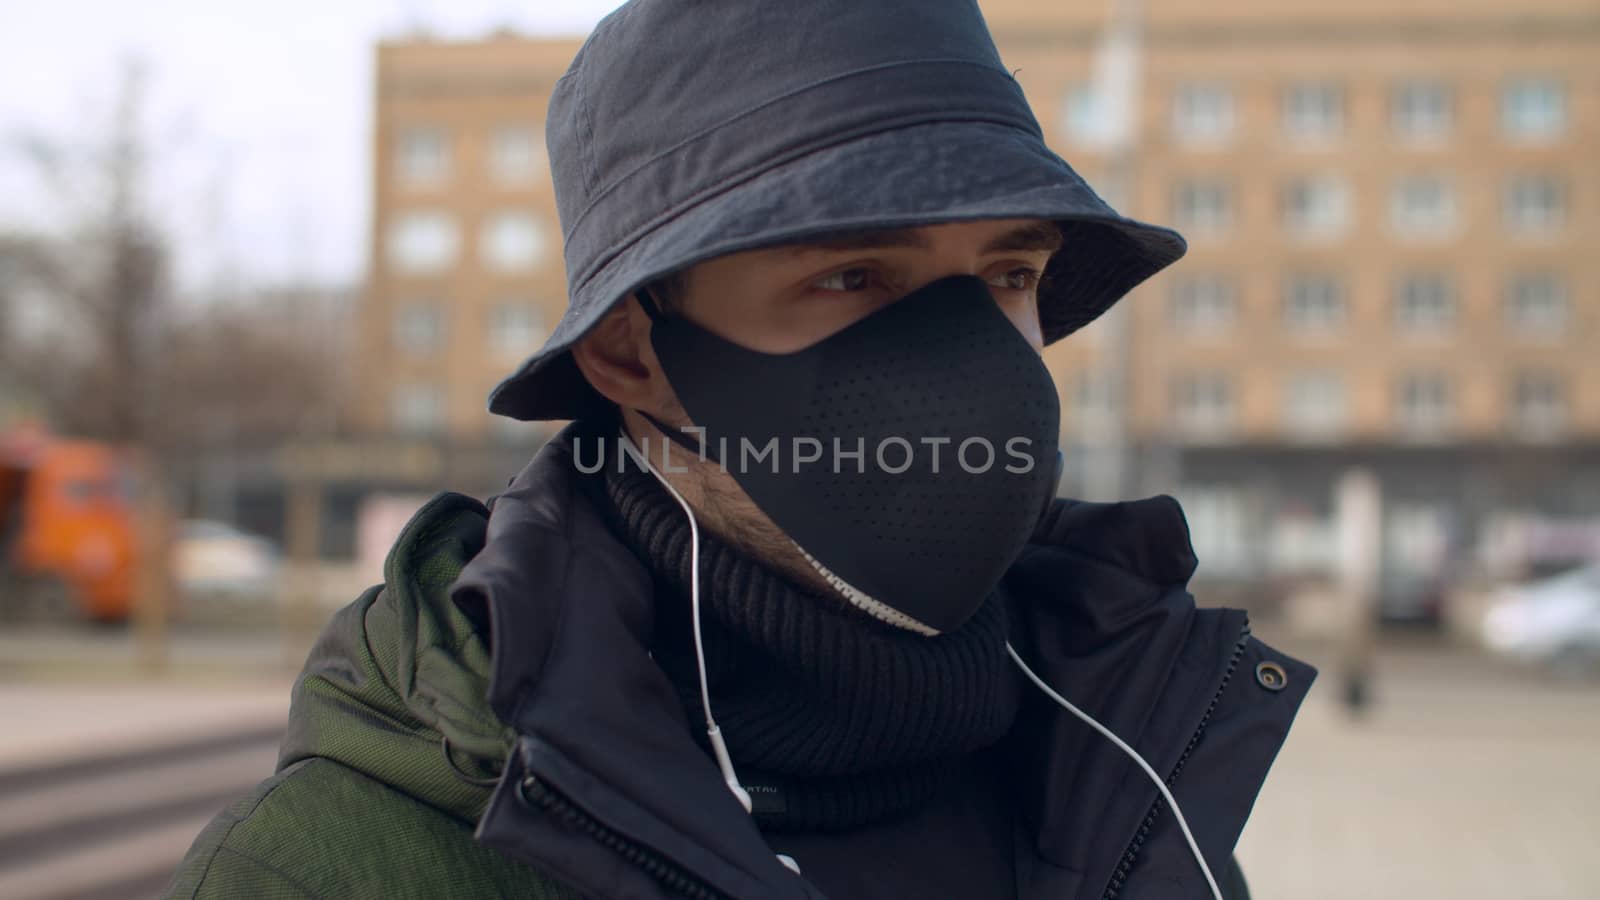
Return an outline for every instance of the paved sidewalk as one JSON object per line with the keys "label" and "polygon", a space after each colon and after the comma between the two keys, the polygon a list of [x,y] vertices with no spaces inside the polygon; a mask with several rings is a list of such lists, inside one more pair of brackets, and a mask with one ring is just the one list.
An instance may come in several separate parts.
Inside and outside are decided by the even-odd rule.
{"label": "paved sidewalk", "polygon": [[[33,626],[20,628],[0,627],[0,683],[23,681],[116,682],[130,680],[150,681],[136,633],[132,626],[116,627]],[[286,634],[277,626],[243,627],[173,626],[166,642],[166,667],[160,678],[223,682],[264,678],[287,678],[300,670],[314,633]]]}
{"label": "paved sidewalk", "polygon": [[129,679],[90,681],[0,683],[0,715],[9,726],[0,733],[0,896],[8,900],[136,900],[159,896],[185,852],[208,821],[273,771],[288,705],[288,676],[242,680],[237,672],[231,680],[176,678],[159,681]]}
{"label": "paved sidewalk", "polygon": [[1464,654],[1401,651],[1382,658],[1377,706],[1368,721],[1351,722],[1333,701],[1338,694],[1337,671],[1327,665],[1270,777],[1239,848],[1239,857],[1259,900],[1480,900],[1592,900],[1600,897],[1600,697],[1597,687],[1554,684],[1501,669]]}
{"label": "paved sidewalk", "polygon": [[0,720],[8,724],[0,734],[0,772],[115,753],[132,752],[150,746],[186,741],[286,722],[291,680],[285,676],[244,682],[209,684],[184,681],[41,684],[0,683]]}

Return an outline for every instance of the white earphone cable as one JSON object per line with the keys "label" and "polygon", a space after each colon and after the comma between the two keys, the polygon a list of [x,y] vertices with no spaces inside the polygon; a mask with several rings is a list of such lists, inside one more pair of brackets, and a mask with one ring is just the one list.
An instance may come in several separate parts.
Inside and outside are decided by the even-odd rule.
{"label": "white earphone cable", "polygon": [[1174,797],[1162,779],[1137,751],[1104,726],[1074,705],[1043,681],[1023,660],[1008,641],[1005,648],[1015,663],[1038,688],[1065,709],[1094,729],[1134,760],[1159,789],[1161,795],[1171,810],[1208,885],[1214,900],[1225,900]]}
{"label": "white earphone cable", "polygon": [[[729,788],[747,812],[752,810],[752,799],[738,779],[729,753],[711,709],[701,625],[698,523],[689,504],[624,432],[621,438],[629,452],[635,455],[683,510],[689,522],[691,545],[691,607],[697,665],[702,703],[710,741],[720,770]],[[1156,786],[1170,808],[1209,887],[1214,900],[1225,900],[1175,799],[1162,779],[1137,752],[1115,734],[1067,700],[1037,676],[1007,641],[1006,648],[1013,661],[1036,686],[1054,701],[1102,735],[1135,761]],[[787,867],[798,873],[799,867],[792,859],[779,854],[779,859]]]}
{"label": "white earphone cable", "polygon": [[646,452],[639,449],[624,432],[620,438],[684,511],[689,523],[691,546],[691,608],[699,683],[708,736],[725,782],[747,812],[751,812],[753,805],[751,797],[739,781],[720,729],[714,719],[711,707],[701,625],[699,549],[700,545],[697,520],[689,504],[673,486],[651,463]]}

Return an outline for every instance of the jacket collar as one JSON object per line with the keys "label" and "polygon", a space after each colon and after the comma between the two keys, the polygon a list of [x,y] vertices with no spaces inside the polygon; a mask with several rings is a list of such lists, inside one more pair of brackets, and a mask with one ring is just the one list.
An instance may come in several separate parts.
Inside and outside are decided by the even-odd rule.
{"label": "jacket collar", "polygon": [[[675,692],[648,654],[654,619],[652,583],[647,570],[611,533],[600,512],[593,479],[579,475],[574,452],[594,453],[582,445],[608,436],[576,424],[547,446],[493,503],[485,550],[466,568],[454,587],[458,602],[475,595],[489,604],[494,642],[490,701],[496,713],[519,733],[516,750],[477,830],[480,840],[535,864],[593,896],[655,897],[662,888],[655,878],[607,843],[642,847],[730,898],[796,898],[821,896],[781,865],[693,739]],[[598,841],[529,808],[518,790],[529,776],[566,799],[608,836]]]}

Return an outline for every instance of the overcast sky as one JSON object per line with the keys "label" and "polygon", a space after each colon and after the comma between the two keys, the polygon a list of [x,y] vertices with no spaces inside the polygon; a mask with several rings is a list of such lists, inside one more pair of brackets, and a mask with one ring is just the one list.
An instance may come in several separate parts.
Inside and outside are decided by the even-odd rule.
{"label": "overcast sky", "polygon": [[271,3],[220,3],[215,0],[48,0],[39,3],[0,2],[0,226],[40,227],[60,223],[58,191],[42,188],[35,166],[16,150],[19,138],[33,134],[85,145],[114,103],[119,60],[136,54],[150,63],[146,129],[163,155],[153,164],[153,200],[184,245],[184,279],[192,284],[231,270],[254,280],[313,278],[354,282],[362,272],[370,189],[368,171],[373,43],[421,24],[442,37],[476,37],[502,26],[539,34],[583,34],[619,0],[275,0]]}

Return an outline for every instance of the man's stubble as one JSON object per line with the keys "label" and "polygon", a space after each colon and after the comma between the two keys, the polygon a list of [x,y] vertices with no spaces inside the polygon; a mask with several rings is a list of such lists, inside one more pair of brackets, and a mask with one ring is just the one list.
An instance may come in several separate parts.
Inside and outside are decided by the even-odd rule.
{"label": "man's stubble", "polygon": [[628,429],[635,444],[646,450],[651,463],[672,483],[694,510],[699,527],[748,558],[810,593],[846,606],[825,579],[806,559],[794,542],[756,506],[730,473],[725,471],[714,461],[706,459],[670,441],[650,426],[631,416]]}

